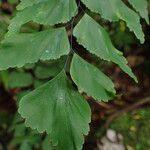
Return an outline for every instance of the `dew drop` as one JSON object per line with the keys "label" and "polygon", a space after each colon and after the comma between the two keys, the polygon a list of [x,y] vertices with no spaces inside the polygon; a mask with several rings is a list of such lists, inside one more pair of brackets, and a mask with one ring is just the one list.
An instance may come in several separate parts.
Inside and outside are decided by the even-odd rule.
{"label": "dew drop", "polygon": [[62,101],[64,98],[64,94],[62,93],[59,94],[59,99]]}
{"label": "dew drop", "polygon": [[49,50],[45,50],[46,53],[49,53]]}
{"label": "dew drop", "polygon": [[63,97],[60,97],[60,100],[63,100]]}

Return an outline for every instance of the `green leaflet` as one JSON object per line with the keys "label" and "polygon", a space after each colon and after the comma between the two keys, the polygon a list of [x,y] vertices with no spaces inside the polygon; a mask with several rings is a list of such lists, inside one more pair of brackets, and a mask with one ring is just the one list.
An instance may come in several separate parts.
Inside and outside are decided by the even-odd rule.
{"label": "green leaflet", "polygon": [[147,0],[141,0],[143,1],[139,0],[128,0],[139,13],[140,13],[141,17],[143,17],[146,21],[149,25],[148,9]]}
{"label": "green leaflet", "polygon": [[9,74],[8,83],[8,87],[11,88],[12,88],[27,87],[31,85],[32,85],[33,81],[32,75],[30,73],[16,72],[12,72],[10,73]]}
{"label": "green leaflet", "polygon": [[94,66],[88,63],[78,56],[76,54],[73,58],[71,66],[71,76],[73,80],[81,90],[85,92],[89,95],[98,100],[102,100],[107,101],[113,98],[116,92],[115,91],[113,82],[103,73],[98,69]]}
{"label": "green leaflet", "polygon": [[[30,2],[31,6],[28,7],[18,12],[15,18],[13,18],[9,27],[9,30],[8,35],[14,33],[19,32],[20,29],[22,25],[30,21],[33,21],[40,24],[49,25],[53,25],[55,24],[68,22],[77,12],[77,8],[75,0],[45,0],[43,1],[36,1]],[[25,7],[24,5],[23,9]],[[25,1],[24,2],[26,5]]]}
{"label": "green leaflet", "polygon": [[[131,30],[135,33],[136,37],[142,42],[140,43],[144,43],[144,35],[142,31],[142,29],[140,23],[140,17],[134,11],[130,9],[120,0],[92,0],[94,1],[88,0],[82,0],[83,2],[87,7],[93,11],[98,13],[101,14],[104,19],[107,19],[111,21],[118,21],[120,19],[124,20],[129,28]],[[143,3],[143,2],[144,1],[140,2]],[[137,0],[132,0],[135,1]]]}
{"label": "green leaflet", "polygon": [[136,81],[137,81],[136,77],[135,76],[131,70],[130,67],[128,67],[126,59],[122,56],[122,53],[117,50],[116,49],[113,45],[109,37],[107,32],[97,23],[92,18],[87,15],[85,15],[82,19],[77,25],[74,30],[74,35],[77,39],[80,45],[81,44],[90,52],[98,56],[102,59],[109,61],[111,61],[119,65],[121,69],[125,72]]}
{"label": "green leaflet", "polygon": [[46,131],[50,136],[52,142],[54,146],[58,145],[57,146],[59,150],[80,150],[82,149],[82,145],[84,141],[84,136],[82,135],[87,135],[89,130],[88,122],[89,123],[90,122],[91,112],[89,106],[79,93],[75,91],[67,79],[66,75],[65,74],[63,70],[57,77],[45,84],[35,90],[22,98],[19,105],[19,112],[23,118],[26,118],[26,125],[38,130],[39,132],[43,132]]}
{"label": "green leaflet", "polygon": [[51,59],[56,59],[63,55],[69,54],[68,53],[70,48],[68,38],[66,32],[64,28],[61,28],[57,29],[53,29],[44,31],[37,33],[24,34],[24,33],[11,36],[6,38],[2,43],[0,49],[0,70],[2,70],[6,69],[10,67],[20,67],[26,64],[27,63],[34,63],[38,61],[40,59],[44,60]]}
{"label": "green leaflet", "polygon": [[91,0],[93,1],[89,0],[81,0],[88,8],[94,12],[101,14],[102,17],[111,21],[117,21],[119,20],[116,14],[115,13],[114,9],[113,9],[112,5],[111,5],[109,0]]}

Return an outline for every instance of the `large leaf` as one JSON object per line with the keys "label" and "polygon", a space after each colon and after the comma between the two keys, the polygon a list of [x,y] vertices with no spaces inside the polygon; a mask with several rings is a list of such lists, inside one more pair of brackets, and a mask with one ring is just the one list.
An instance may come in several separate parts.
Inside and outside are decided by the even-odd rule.
{"label": "large leaf", "polygon": [[[9,27],[9,31],[8,35],[15,32],[18,32],[21,26],[26,23],[30,21],[34,21],[34,22],[46,25],[53,25],[59,23],[63,23],[68,21],[76,14],[77,8],[75,0],[40,0],[36,1],[30,1],[32,2],[28,3],[32,5],[18,12],[15,18],[13,18]],[[23,9],[25,7],[24,5]]]}
{"label": "large leaf", "polygon": [[149,25],[148,9],[148,7],[147,0],[141,0],[143,1],[139,0],[128,0],[139,13],[140,13],[141,17],[143,17],[146,21]]}
{"label": "large leaf", "polygon": [[56,59],[63,55],[68,54],[69,50],[69,43],[68,38],[66,32],[64,28],[59,28],[61,29],[55,29],[43,31],[38,33],[24,34],[24,33],[11,36],[6,38],[2,43],[0,49],[0,70],[6,69],[10,67],[20,67],[27,63],[33,63],[39,60],[40,59],[44,60],[49,59]]}
{"label": "large leaf", "polygon": [[36,129],[40,132],[42,132],[46,131],[50,135],[53,145],[57,145],[60,150],[81,150],[83,142],[84,142],[84,136],[82,135],[87,135],[89,130],[89,128],[88,124],[90,121],[90,116],[91,114],[89,106],[79,93],[75,91],[68,81],[64,71],[62,71],[57,77],[45,84],[35,90],[24,97],[23,98],[20,103],[19,108],[19,113],[23,116],[21,117],[26,118],[26,125],[32,127],[30,128]]}
{"label": "large leaf", "polygon": [[78,42],[84,46],[88,51],[98,56],[102,59],[109,61],[111,61],[119,65],[121,69],[132,77],[136,82],[137,80],[135,76],[132,72],[130,68],[128,67],[126,59],[122,56],[122,53],[117,50],[116,49],[113,45],[111,41],[107,32],[97,23],[92,18],[87,15],[85,15],[75,28],[74,31],[74,36],[76,36]]}
{"label": "large leaf", "polygon": [[112,81],[103,73],[94,66],[88,63],[78,56],[76,54],[73,58],[73,60],[71,66],[71,76],[74,82],[76,83],[80,90],[84,91],[85,92],[89,95],[93,97],[98,100],[102,100],[106,101],[111,99],[114,97],[115,93],[114,85]]}
{"label": "large leaf", "polygon": [[[130,29],[130,30],[134,31],[134,32],[138,39],[140,39],[141,43],[145,42],[144,41],[144,35],[142,31],[142,29],[140,23],[140,18],[137,13],[136,13],[132,10],[127,7],[121,0],[88,0],[82,0],[85,5],[90,9],[93,11],[98,13],[101,14],[104,19],[107,19],[111,21],[116,21],[120,19],[124,20],[127,24],[127,25]],[[143,3],[143,2],[144,1],[140,2]],[[132,0],[135,1],[137,0]]]}

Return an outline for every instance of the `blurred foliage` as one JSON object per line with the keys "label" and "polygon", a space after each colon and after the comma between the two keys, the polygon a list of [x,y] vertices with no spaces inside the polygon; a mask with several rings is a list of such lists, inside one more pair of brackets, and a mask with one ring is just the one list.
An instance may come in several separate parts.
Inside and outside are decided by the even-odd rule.
{"label": "blurred foliage", "polygon": [[135,111],[131,113],[126,113],[121,116],[111,123],[111,128],[118,132],[122,134],[124,138],[124,143],[126,146],[127,147],[132,147],[133,149],[134,150],[149,150],[150,146],[150,125],[149,127],[150,121],[150,109],[145,109],[141,110]]}

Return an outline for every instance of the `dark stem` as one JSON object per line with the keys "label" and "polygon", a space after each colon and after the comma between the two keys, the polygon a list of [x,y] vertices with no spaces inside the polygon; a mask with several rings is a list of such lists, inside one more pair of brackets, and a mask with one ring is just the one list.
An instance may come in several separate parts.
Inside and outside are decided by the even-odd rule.
{"label": "dark stem", "polygon": [[73,53],[75,52],[73,46],[74,41],[73,38],[73,30],[76,25],[81,19],[83,17],[84,13],[81,9],[80,4],[81,4],[80,0],[78,0],[77,3],[77,12],[78,12],[76,16],[74,16],[70,22],[66,27],[66,31],[67,31],[70,44],[70,51],[67,57],[66,62],[64,68],[67,73],[68,71],[69,67],[70,69],[71,60],[72,62]]}
{"label": "dark stem", "polygon": [[118,117],[122,114],[133,110],[140,107],[141,106],[147,103],[150,103],[150,97],[145,97],[147,98],[142,99],[131,105],[126,107],[123,109],[119,110],[111,115],[107,120],[105,126],[106,130],[107,129],[113,120]]}

